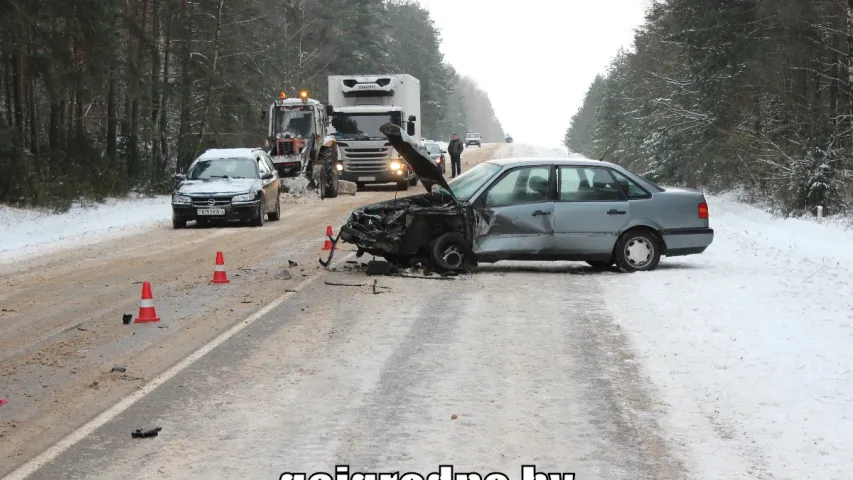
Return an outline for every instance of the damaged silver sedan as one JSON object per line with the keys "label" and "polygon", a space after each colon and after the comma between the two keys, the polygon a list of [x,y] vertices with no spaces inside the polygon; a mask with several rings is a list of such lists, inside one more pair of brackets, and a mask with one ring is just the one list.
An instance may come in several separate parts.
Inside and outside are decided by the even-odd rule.
{"label": "damaged silver sedan", "polygon": [[397,126],[387,123],[381,130],[427,188],[427,193],[364,206],[354,211],[340,231],[339,239],[357,246],[359,256],[368,253],[404,268],[420,264],[441,270],[463,271],[482,263],[491,263],[503,260],[558,261],[584,261],[596,268],[608,269],[614,266],[625,272],[654,270],[662,257],[702,254],[713,241],[714,233],[709,226],[707,202],[702,192],[688,189],[662,188],[615,164],[583,159],[561,158],[505,159],[481,163],[447,183],[438,168],[412,144],[408,136]]}

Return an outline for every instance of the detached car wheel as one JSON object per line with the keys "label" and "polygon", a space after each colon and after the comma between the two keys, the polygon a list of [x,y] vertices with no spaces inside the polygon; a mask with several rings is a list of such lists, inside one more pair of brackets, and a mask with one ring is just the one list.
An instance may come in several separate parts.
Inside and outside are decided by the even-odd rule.
{"label": "detached car wheel", "polygon": [[620,270],[624,272],[650,271],[656,269],[659,263],[661,255],[661,249],[657,239],[650,232],[639,230],[627,232],[621,236],[616,246],[616,263]]}
{"label": "detached car wheel", "polygon": [[444,270],[453,271],[458,271],[468,269],[473,263],[473,254],[462,236],[456,233],[445,233],[436,239],[433,243],[431,249],[431,256],[437,267]]}

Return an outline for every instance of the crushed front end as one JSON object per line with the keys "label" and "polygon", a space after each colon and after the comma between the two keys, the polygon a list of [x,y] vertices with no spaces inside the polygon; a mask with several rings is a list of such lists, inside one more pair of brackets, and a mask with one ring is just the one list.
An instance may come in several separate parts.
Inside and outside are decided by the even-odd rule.
{"label": "crushed front end", "polygon": [[353,212],[347,222],[340,230],[340,239],[347,243],[357,245],[359,257],[365,253],[385,259],[397,265],[405,267],[420,263],[430,263],[430,248],[433,241],[445,233],[452,232],[457,233],[468,241],[471,237],[472,226],[467,208],[438,193],[429,193],[365,206]]}

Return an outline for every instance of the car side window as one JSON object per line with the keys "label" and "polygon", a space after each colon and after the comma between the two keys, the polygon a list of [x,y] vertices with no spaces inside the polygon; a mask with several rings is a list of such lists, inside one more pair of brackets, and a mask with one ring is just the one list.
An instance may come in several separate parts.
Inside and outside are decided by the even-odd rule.
{"label": "car side window", "polygon": [[495,183],[488,191],[485,202],[487,206],[493,207],[529,203],[547,202],[550,198],[550,167],[526,167],[513,170]]}
{"label": "car side window", "polygon": [[629,200],[636,199],[642,199],[649,198],[650,194],[638,184],[620,172],[614,170],[610,170],[613,175],[622,188]]}
{"label": "car side window", "polygon": [[265,162],[264,161],[263,157],[259,156],[258,155],[257,160],[260,174],[262,175],[269,172],[269,170]]}
{"label": "car side window", "polygon": [[268,170],[271,172],[275,173],[277,172],[273,163],[271,159],[268,155],[264,154],[262,154],[262,158],[266,165]]}
{"label": "car side window", "polygon": [[559,167],[559,185],[560,189],[559,200],[570,202],[603,201],[619,201],[624,199],[614,179],[606,169],[598,167]]}

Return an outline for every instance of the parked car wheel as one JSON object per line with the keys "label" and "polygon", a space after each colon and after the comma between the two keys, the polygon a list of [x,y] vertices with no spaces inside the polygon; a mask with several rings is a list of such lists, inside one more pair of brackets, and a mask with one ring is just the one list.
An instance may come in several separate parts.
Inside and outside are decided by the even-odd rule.
{"label": "parked car wheel", "polygon": [[418,182],[418,178],[419,177],[415,176],[414,177],[410,179],[408,183],[410,187],[411,186],[416,186]]}
{"label": "parked car wheel", "polygon": [[626,272],[647,271],[654,270],[658,266],[661,255],[661,250],[660,245],[655,236],[646,230],[635,229],[624,233],[617,242],[615,256],[617,265],[621,271]]}
{"label": "parked car wheel", "polygon": [[264,226],[265,220],[266,215],[264,214],[263,199],[262,199],[257,209],[256,217],[252,223],[253,226],[260,227]]}
{"label": "parked car wheel", "polygon": [[276,202],[276,207],[274,212],[270,212],[268,215],[268,220],[273,221],[278,221],[280,218],[281,205],[280,204],[280,197],[277,197]]}
{"label": "parked car wheel", "polygon": [[431,250],[431,256],[433,260],[440,269],[452,271],[464,270],[470,267],[474,262],[473,255],[463,237],[457,233],[445,233],[439,237],[433,242]]}
{"label": "parked car wheel", "polygon": [[409,188],[409,182],[408,180],[405,180],[397,182],[397,186],[399,190],[403,191],[407,191]]}
{"label": "parked car wheel", "polygon": [[173,223],[173,228],[176,229],[182,229],[186,227],[186,223],[188,223],[184,220],[179,220],[173,217],[172,221]]}

